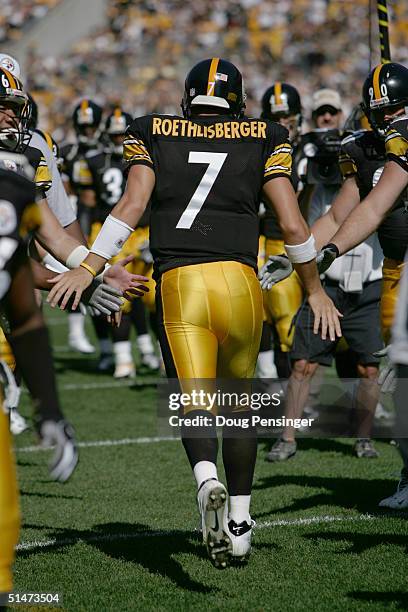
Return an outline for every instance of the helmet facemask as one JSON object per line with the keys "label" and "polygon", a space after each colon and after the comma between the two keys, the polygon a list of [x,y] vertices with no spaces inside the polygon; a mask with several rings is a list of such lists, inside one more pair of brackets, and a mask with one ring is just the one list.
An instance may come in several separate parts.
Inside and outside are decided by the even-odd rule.
{"label": "helmet facemask", "polygon": [[[22,93],[21,94],[9,96],[0,96],[0,109],[4,114],[0,125],[0,148],[12,152],[23,153],[29,143],[31,138],[28,128],[30,117],[30,106],[26,95]],[[3,117],[7,114],[7,118]]]}

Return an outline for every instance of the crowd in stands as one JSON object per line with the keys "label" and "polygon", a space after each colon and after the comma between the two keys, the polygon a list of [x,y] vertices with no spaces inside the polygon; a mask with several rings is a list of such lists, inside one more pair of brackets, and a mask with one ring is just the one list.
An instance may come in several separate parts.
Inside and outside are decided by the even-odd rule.
{"label": "crowd in stands", "polygon": [[[259,112],[259,100],[266,87],[276,79],[293,83],[300,91],[307,112],[312,92],[323,86],[337,89],[350,106],[359,100],[362,83],[370,67],[379,61],[379,45],[376,2],[367,0],[243,0],[202,0],[195,2],[180,0],[111,0],[108,4],[106,27],[79,41],[70,53],[58,58],[37,56],[33,49],[27,81],[30,89],[46,102],[47,114],[41,118],[59,139],[67,134],[67,115],[80,96],[91,96],[107,106],[120,102],[133,116],[155,111],[178,113],[185,72],[197,61],[206,57],[223,56],[238,65],[243,73],[248,97],[247,107],[250,115]],[[389,3],[391,44],[393,59],[404,62],[408,56],[408,3],[404,0],[394,0]],[[40,1],[16,3],[40,6]]]}
{"label": "crowd in stands", "polygon": [[8,42],[13,42],[20,39],[23,34],[24,28],[28,26],[35,20],[40,19],[45,16],[47,12],[58,4],[61,0],[0,0],[0,43],[4,44]]}

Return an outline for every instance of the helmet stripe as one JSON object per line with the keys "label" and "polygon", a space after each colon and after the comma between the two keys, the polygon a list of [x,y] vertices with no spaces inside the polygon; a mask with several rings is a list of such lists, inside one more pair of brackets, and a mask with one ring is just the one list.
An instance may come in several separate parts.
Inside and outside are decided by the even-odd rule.
{"label": "helmet stripe", "polygon": [[87,109],[88,107],[88,101],[87,99],[83,99],[81,102],[81,110],[83,111]]}
{"label": "helmet stripe", "polygon": [[17,85],[16,81],[14,77],[11,72],[10,73],[7,69],[3,68],[4,73],[5,72],[8,79],[10,83],[11,88],[14,89],[20,89]]}
{"label": "helmet stripe", "polygon": [[381,70],[384,64],[380,64],[375,68],[373,76],[373,82],[374,96],[375,100],[378,100],[383,97],[381,93],[379,79]]}
{"label": "helmet stripe", "polygon": [[214,91],[216,76],[216,74],[219,62],[219,58],[212,58],[212,59],[209,71],[207,89],[207,95],[210,96],[214,96]]}
{"label": "helmet stripe", "polygon": [[280,105],[282,104],[282,100],[281,96],[282,92],[282,86],[281,82],[277,81],[276,83],[275,81],[274,89],[275,103],[276,105]]}

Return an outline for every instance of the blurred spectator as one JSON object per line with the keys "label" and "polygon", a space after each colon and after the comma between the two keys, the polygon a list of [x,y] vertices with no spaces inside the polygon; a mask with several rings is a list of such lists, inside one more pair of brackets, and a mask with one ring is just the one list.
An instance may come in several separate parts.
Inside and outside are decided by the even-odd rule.
{"label": "blurred spectator", "polygon": [[0,43],[3,44],[10,41],[18,40],[23,34],[23,29],[33,21],[37,19],[41,19],[49,10],[57,5],[62,0],[0,0]]}

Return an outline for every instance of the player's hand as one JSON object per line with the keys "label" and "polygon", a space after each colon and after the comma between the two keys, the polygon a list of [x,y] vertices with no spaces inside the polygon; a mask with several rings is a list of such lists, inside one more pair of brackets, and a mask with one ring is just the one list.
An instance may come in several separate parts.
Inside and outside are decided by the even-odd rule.
{"label": "player's hand", "polygon": [[50,476],[56,481],[63,482],[67,481],[73,472],[78,462],[78,454],[72,426],[65,420],[56,421],[52,420],[45,420],[40,423],[38,427],[38,431],[41,441],[41,445],[45,448],[55,447],[54,453],[49,465]]}
{"label": "player's hand", "polygon": [[49,283],[54,284],[48,295],[47,302],[53,307],[59,306],[61,310],[64,310],[72,295],[74,298],[72,304],[72,309],[76,309],[78,307],[83,291],[93,282],[93,276],[85,268],[79,267],[63,273],[48,281]]}
{"label": "player's hand", "polygon": [[259,272],[258,276],[262,289],[266,290],[270,290],[272,286],[288,277],[292,273],[293,269],[291,262],[285,254],[269,256],[268,260]]}
{"label": "player's hand", "polygon": [[125,266],[134,260],[134,256],[130,255],[108,268],[103,275],[104,282],[119,290],[124,297],[131,299],[136,296],[140,297],[144,295],[144,293],[149,291],[149,289],[144,283],[150,282],[148,278],[144,276],[133,274],[127,270]]}
{"label": "player's hand", "polygon": [[316,258],[316,262],[318,269],[319,274],[324,274],[326,271],[332,264],[339,254],[338,249],[333,244],[329,244],[323,247],[317,254]]}
{"label": "player's hand", "polygon": [[331,341],[335,341],[336,337],[341,337],[342,335],[340,323],[340,319],[343,315],[338,311],[333,302],[321,287],[319,290],[309,295],[308,300],[310,306],[314,314],[314,328],[313,330],[315,334],[319,334],[319,328],[321,328],[321,336],[324,341],[328,335]]}
{"label": "player's hand", "polygon": [[394,393],[396,386],[396,371],[394,366],[389,360],[388,355],[391,345],[387,345],[384,349],[374,352],[373,355],[378,358],[387,357],[386,362],[382,368],[381,368],[377,382],[381,389],[381,392],[386,393]]}
{"label": "player's hand", "polygon": [[[105,283],[98,283],[91,295],[87,304],[101,313],[108,316],[119,311],[124,301],[121,292],[113,287]],[[84,297],[86,292],[84,292],[83,297]]]}

